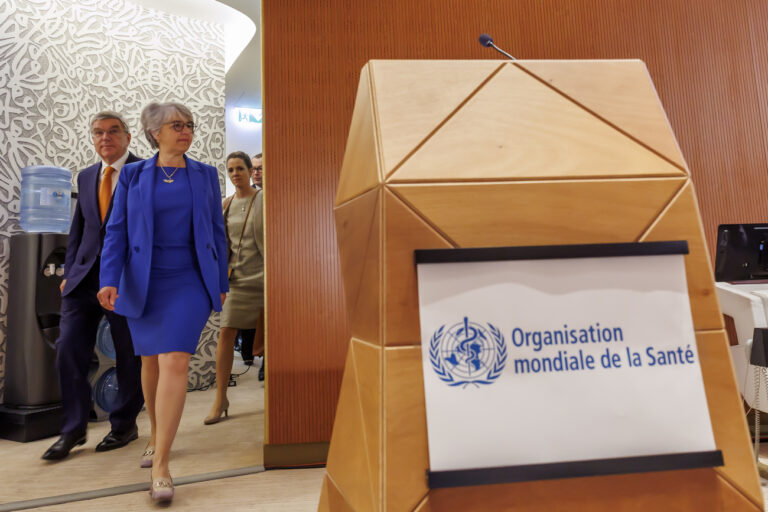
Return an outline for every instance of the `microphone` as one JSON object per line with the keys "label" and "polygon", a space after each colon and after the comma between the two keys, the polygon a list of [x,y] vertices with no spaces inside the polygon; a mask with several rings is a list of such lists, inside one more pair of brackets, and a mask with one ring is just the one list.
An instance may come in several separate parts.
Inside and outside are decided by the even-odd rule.
{"label": "microphone", "polygon": [[490,35],[486,34],[481,34],[478,40],[479,40],[480,44],[486,47],[490,47],[504,55],[508,58],[513,61],[517,59],[511,55],[494,44],[493,40]]}

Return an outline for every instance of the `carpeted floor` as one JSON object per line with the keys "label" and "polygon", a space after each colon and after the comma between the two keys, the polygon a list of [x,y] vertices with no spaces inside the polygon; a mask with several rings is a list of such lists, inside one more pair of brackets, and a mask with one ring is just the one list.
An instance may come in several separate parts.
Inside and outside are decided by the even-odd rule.
{"label": "carpeted floor", "polygon": [[[93,450],[109,430],[109,422],[89,423],[88,440],[84,446],[74,448],[67,459],[53,463],[41,460],[41,456],[56,438],[24,443],[0,440],[0,453],[3,463],[0,469],[0,510],[7,509],[9,503],[115,488],[129,489],[133,485],[148,485],[150,476],[149,470],[139,468],[139,459],[148,441],[149,423],[145,410],[138,417],[139,439],[122,448],[107,452],[97,453]],[[175,479],[187,477],[192,480],[204,480],[207,474],[221,472],[218,477],[242,468],[257,472],[263,464],[264,406],[264,384],[257,379],[258,366],[254,366],[247,372],[237,378],[237,386],[229,388],[230,417],[216,425],[203,426],[203,419],[208,413],[214,398],[214,389],[189,393],[179,430],[172,450],[171,473]],[[244,372],[247,368],[236,354],[234,373]],[[55,510],[81,510],[63,505]]]}

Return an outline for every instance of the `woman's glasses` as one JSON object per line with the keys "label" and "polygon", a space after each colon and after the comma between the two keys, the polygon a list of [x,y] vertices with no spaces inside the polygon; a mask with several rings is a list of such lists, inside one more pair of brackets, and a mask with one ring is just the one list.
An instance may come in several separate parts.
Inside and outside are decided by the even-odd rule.
{"label": "woman's glasses", "polygon": [[189,128],[190,132],[194,132],[195,128],[195,124],[190,121],[185,123],[177,120],[169,122],[163,124],[166,125],[171,125],[172,129],[177,132],[183,131],[184,127]]}

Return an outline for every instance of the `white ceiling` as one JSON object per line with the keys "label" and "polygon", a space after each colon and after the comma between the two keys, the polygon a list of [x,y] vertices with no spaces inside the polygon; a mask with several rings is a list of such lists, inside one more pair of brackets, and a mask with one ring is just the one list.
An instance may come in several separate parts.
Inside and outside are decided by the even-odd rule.
{"label": "white ceiling", "polygon": [[256,108],[262,108],[262,51],[261,42],[262,38],[261,19],[261,0],[221,0],[221,2],[249,17],[256,27],[256,34],[242,51],[227,73],[226,78],[226,101],[228,107],[233,106]]}
{"label": "white ceiling", "polygon": [[247,47],[257,32],[258,18],[254,21],[247,12],[241,12],[238,7],[230,4],[242,4],[246,9],[255,2],[204,0],[164,0],[161,5],[155,0],[128,0],[134,3],[150,9],[190,18],[217,23],[224,27],[225,49],[225,73],[229,70],[243,50]]}

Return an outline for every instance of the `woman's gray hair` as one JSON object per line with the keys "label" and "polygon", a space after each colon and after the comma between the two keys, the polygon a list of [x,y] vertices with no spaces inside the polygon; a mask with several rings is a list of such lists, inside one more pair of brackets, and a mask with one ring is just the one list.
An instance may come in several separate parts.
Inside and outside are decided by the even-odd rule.
{"label": "woman's gray hair", "polygon": [[188,121],[194,122],[192,113],[187,107],[182,104],[174,102],[162,103],[153,103],[148,104],[142,111],[141,116],[142,128],[145,136],[153,149],[158,149],[158,143],[153,133],[157,133],[162,128],[163,124],[176,114],[180,115]]}

